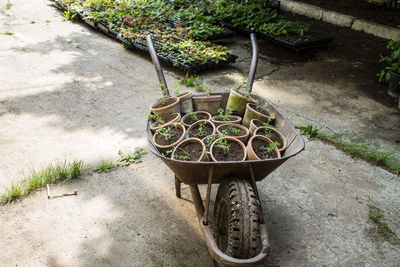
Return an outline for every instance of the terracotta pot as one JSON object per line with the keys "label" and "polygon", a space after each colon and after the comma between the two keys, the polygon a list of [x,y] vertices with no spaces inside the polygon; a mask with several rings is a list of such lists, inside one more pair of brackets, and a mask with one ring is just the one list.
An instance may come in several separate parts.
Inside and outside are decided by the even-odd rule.
{"label": "terracotta pot", "polygon": [[188,138],[190,139],[186,139],[177,145],[174,149],[172,153],[171,158],[177,160],[181,160],[182,159],[177,158],[175,158],[175,154],[177,151],[177,149],[181,148],[185,145],[189,143],[198,143],[201,147],[202,150],[201,155],[198,160],[195,161],[197,162],[202,161],[205,159],[206,153],[206,148],[204,144],[201,139],[195,138]]}
{"label": "terracotta pot", "polygon": [[225,139],[229,141],[227,142],[235,142],[239,144],[242,147],[244,156],[243,157],[240,161],[245,161],[247,156],[247,153],[245,145],[239,140],[235,138],[228,136],[227,137],[223,137],[216,140],[214,142],[211,146],[210,149],[210,154],[212,161],[216,162],[218,161],[214,158],[213,151],[214,146],[216,145],[219,140],[223,140]]}
{"label": "terracotta pot", "polygon": [[163,99],[160,99],[158,100],[150,106],[151,111],[156,115],[159,117],[164,118],[169,115],[175,113],[180,113],[180,109],[179,102],[180,101],[178,97],[173,96],[171,97],[166,97],[165,100],[168,101],[171,99],[172,99],[172,103],[168,104],[170,105],[159,107],[155,107],[158,105],[162,103]]}
{"label": "terracotta pot", "polygon": [[[283,152],[286,148],[287,144],[286,139],[281,132],[274,128],[275,127],[267,126],[263,126],[258,128],[257,128],[255,132],[254,131],[254,135],[260,135],[265,136],[262,134],[260,134],[260,131],[264,131],[262,130],[267,129],[274,132],[280,137],[281,141],[278,141],[280,144],[282,144],[278,147],[280,152]],[[271,141],[277,141],[276,139]]]}
{"label": "terracotta pot", "polygon": [[251,126],[250,125],[250,121],[253,119],[257,119],[267,123],[268,120],[273,120],[276,118],[274,117],[265,115],[256,110],[255,106],[256,105],[252,103],[248,103],[246,107],[246,110],[243,119],[242,124],[247,127]]}
{"label": "terracotta pot", "polygon": [[192,135],[191,132],[198,124],[206,122],[207,124],[212,126],[213,130],[212,133],[206,136],[215,134],[216,130],[216,128],[214,124],[209,120],[200,120],[196,122],[189,127],[187,131],[189,137],[196,137],[194,136],[190,136]]}
{"label": "terracotta pot", "polygon": [[241,117],[232,115],[228,115],[229,120],[225,121],[220,115],[216,115],[211,118],[211,120],[214,124],[217,127],[222,124],[240,124],[242,119]]}
{"label": "terracotta pot", "polygon": [[229,110],[240,116],[244,115],[246,109],[246,105],[249,103],[253,103],[254,102],[252,98],[247,97],[236,91],[232,89],[231,89],[230,93],[226,107],[226,110]]}
{"label": "terracotta pot", "polygon": [[153,143],[156,147],[161,153],[165,153],[166,151],[170,150],[186,138],[186,130],[184,126],[182,124],[178,123],[171,123],[163,126],[164,127],[175,127],[175,125],[180,128],[182,129],[182,134],[178,140],[171,144],[167,145],[160,145],[156,143],[156,137],[159,133],[161,129],[161,128],[158,129],[153,136]]}
{"label": "terracotta pot", "polygon": [[[192,124],[185,123],[187,122],[185,121],[189,118],[191,114],[190,113],[185,115],[182,118],[182,122],[184,126],[188,129]],[[211,118],[211,114],[207,112],[203,111],[196,111],[194,112],[197,116],[197,114],[203,114],[207,116],[207,119],[204,120],[210,120]]]}
{"label": "terracotta pot", "polygon": [[180,100],[180,112],[185,114],[189,113],[193,111],[192,93],[193,92],[185,92],[183,93],[178,95],[178,96]]}
{"label": "terracotta pot", "polygon": [[[238,124],[221,124],[221,125],[217,127],[217,132],[218,134],[222,134],[222,130],[221,130],[224,126],[228,125],[233,127],[242,129],[246,131],[246,134],[239,136],[231,136],[233,137],[237,139],[238,139],[244,143],[246,142],[249,135],[249,130],[245,126]],[[230,136],[232,135],[227,135]]]}
{"label": "terracotta pot", "polygon": [[162,127],[167,124],[178,122],[181,120],[181,115],[178,113],[174,113],[170,115],[169,115],[165,118],[164,123],[158,126],[155,125],[157,125],[157,121],[153,122],[150,126],[151,131],[153,132],[157,131],[160,127]]}
{"label": "terracotta pot", "polygon": [[[247,156],[248,160],[260,160],[260,159],[255,152],[252,145],[254,139],[260,139],[264,140],[270,144],[271,144],[274,142],[265,136],[259,135],[255,135],[251,137],[248,143],[246,148],[247,152]],[[276,146],[274,149],[277,155],[277,158],[281,158],[281,155],[279,150]]]}
{"label": "terracotta pot", "polygon": [[263,122],[257,119],[253,119],[250,121],[249,130],[250,136],[254,136],[253,135],[256,129],[262,126],[263,126]]}
{"label": "terracotta pot", "polygon": [[205,96],[193,96],[192,98],[195,112],[196,111],[205,111],[209,112],[212,116],[217,114],[217,110],[220,106],[221,101],[223,96],[219,95],[212,95],[208,96],[204,95]]}

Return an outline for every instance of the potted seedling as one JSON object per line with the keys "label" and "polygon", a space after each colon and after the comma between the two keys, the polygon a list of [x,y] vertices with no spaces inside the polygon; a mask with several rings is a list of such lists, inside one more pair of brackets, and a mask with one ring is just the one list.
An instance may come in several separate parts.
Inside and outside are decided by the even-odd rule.
{"label": "potted seedling", "polygon": [[166,96],[166,95],[163,89],[163,97],[151,105],[150,108],[153,114],[157,115],[159,117],[163,118],[173,113],[180,113],[180,108],[179,103],[180,99],[178,97],[174,96]]}
{"label": "potted seedling", "polygon": [[217,127],[222,124],[232,123],[239,124],[240,124],[241,120],[241,117],[232,115],[230,110],[227,110],[225,114],[224,115],[224,110],[221,108],[217,109],[218,115],[212,117],[211,120],[214,124]]}
{"label": "potted seedling", "polygon": [[280,131],[273,127],[269,126],[261,126],[263,127],[259,127],[254,133],[254,135],[260,135],[268,137],[268,138],[274,142],[278,142],[279,143],[278,148],[280,152],[282,152],[286,149],[286,145],[287,145],[286,139]]}
{"label": "potted seedling", "polygon": [[188,132],[189,137],[194,137],[202,139],[203,138],[209,135],[210,135],[214,134],[216,130],[214,125],[211,121],[207,120],[201,120],[193,124],[189,127]]}
{"label": "potted seedling", "polygon": [[166,156],[169,156],[169,152],[168,154],[167,151],[171,151],[172,153],[172,148],[182,141],[186,136],[186,132],[185,128],[182,124],[176,123],[172,123],[163,126],[158,129],[153,136],[153,143],[161,153],[162,153]]}
{"label": "potted seedling", "polygon": [[235,138],[227,136],[228,137],[223,137],[218,139],[213,142],[210,148],[210,154],[212,161],[216,162],[221,161],[245,161],[247,154],[244,144],[239,140]]}
{"label": "potted seedling", "polygon": [[251,97],[250,92],[246,91],[242,93],[240,91],[244,86],[246,79],[244,79],[240,85],[234,89],[231,89],[226,108],[227,112],[229,110],[235,114],[242,116],[244,115],[246,109],[246,105],[249,103],[253,103],[254,101]]}
{"label": "potted seedling", "polygon": [[206,87],[205,86],[204,92],[205,90],[205,95],[200,95],[194,96],[192,97],[193,101],[194,109],[196,111],[206,111],[213,115],[216,115],[222,99],[222,95],[211,95],[212,90],[210,88]]}
{"label": "potted seedling", "polygon": [[270,121],[275,119],[275,115],[269,111],[269,108],[267,102],[263,105],[260,104],[258,99],[254,101],[256,102],[254,103],[249,103],[247,104],[245,113],[243,119],[242,124],[247,127],[251,126],[250,125],[250,121],[253,119],[257,119],[260,120],[264,122]]}
{"label": "potted seedling", "polygon": [[223,134],[227,136],[231,136],[236,138],[245,143],[246,142],[249,135],[249,131],[245,126],[238,124],[221,124],[221,125],[217,127],[217,133],[219,134]]}
{"label": "potted seedling", "polygon": [[190,138],[183,141],[176,146],[173,151],[171,157],[173,159],[187,161],[200,161],[204,160],[207,156],[206,155],[206,148],[204,144],[200,139],[196,138]]}
{"label": "potted seedling", "polygon": [[387,45],[387,49],[392,51],[389,56],[383,57],[378,62],[382,62],[390,64],[378,73],[379,82],[389,82],[388,94],[394,97],[400,97],[400,41],[390,40]]}
{"label": "potted seedling", "polygon": [[193,93],[188,91],[184,92],[180,92],[180,85],[179,80],[173,87],[175,90],[175,96],[176,96],[180,99],[179,104],[180,102],[180,112],[184,114],[185,114],[189,113],[193,111],[192,94]]}
{"label": "potted seedling", "polygon": [[280,145],[279,142],[274,142],[267,137],[266,136],[258,135],[253,135],[255,136],[251,137],[246,148],[249,160],[259,160],[266,159],[281,158],[281,155],[279,150],[278,147]]}
{"label": "potted seedling", "polygon": [[250,134],[248,135],[252,136],[256,130],[258,128],[264,126],[274,126],[274,119],[268,119],[267,122],[264,122],[257,119],[253,119],[250,121],[249,132]]}
{"label": "potted seedling", "polygon": [[159,128],[166,124],[175,123],[175,122],[179,122],[181,118],[181,115],[178,113],[174,113],[166,116],[164,119],[159,117],[156,115],[149,113],[148,112],[148,117],[152,119],[153,121],[150,126],[150,128],[152,132],[156,132]]}
{"label": "potted seedling", "polygon": [[200,120],[210,120],[211,118],[211,114],[207,112],[203,111],[198,111],[194,112],[191,112],[187,114],[182,117],[182,122],[186,128],[188,128],[194,123]]}

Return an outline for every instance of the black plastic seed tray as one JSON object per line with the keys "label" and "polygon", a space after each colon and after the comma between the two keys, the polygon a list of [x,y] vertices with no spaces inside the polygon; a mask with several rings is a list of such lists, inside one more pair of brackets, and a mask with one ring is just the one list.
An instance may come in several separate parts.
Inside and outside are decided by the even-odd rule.
{"label": "black plastic seed tray", "polygon": [[332,41],[333,37],[323,34],[316,32],[310,32],[306,33],[313,39],[309,41],[291,41],[266,33],[262,32],[258,32],[259,37],[263,38],[264,39],[270,40],[280,45],[284,46],[288,48],[296,51],[315,47],[319,47],[328,45],[331,41]]}
{"label": "black plastic seed tray", "polygon": [[248,29],[244,27],[239,27],[235,26],[231,23],[226,22],[222,21],[219,21],[220,24],[233,31],[238,33],[246,35],[250,35],[250,34],[255,32],[255,31]]}

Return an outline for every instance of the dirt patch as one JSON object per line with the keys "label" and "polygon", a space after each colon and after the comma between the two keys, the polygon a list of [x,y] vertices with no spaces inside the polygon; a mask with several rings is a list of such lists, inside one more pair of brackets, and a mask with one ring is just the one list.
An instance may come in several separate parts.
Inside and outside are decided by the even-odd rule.
{"label": "dirt patch", "polygon": [[397,10],[384,8],[383,6],[379,6],[375,4],[369,3],[364,0],[300,0],[296,1],[302,2],[324,8],[325,9],[330,10],[349,15],[354,16],[354,17],[371,21],[385,25],[391,26],[399,28],[400,26],[400,3]]}

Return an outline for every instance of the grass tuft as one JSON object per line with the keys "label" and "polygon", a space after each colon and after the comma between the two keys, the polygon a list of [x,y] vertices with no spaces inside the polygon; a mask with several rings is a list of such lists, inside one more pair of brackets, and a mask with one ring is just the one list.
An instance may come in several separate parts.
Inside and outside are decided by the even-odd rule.
{"label": "grass tuft", "polygon": [[107,171],[116,167],[113,163],[112,161],[102,161],[97,167],[92,170],[99,173],[101,173]]}
{"label": "grass tuft", "polygon": [[1,194],[0,203],[5,204],[13,201],[17,199],[22,196],[27,195],[37,189],[49,183],[53,183],[57,181],[69,181],[74,178],[78,177],[82,173],[83,167],[83,162],[74,160],[74,161],[70,163],[65,162],[57,162],[55,165],[51,164],[47,167],[40,171],[32,170],[30,176],[24,180],[18,183],[11,185],[11,188],[7,188],[5,193]]}
{"label": "grass tuft", "polygon": [[377,226],[377,227],[376,231],[387,240],[390,244],[395,245],[399,243],[399,239],[395,233],[389,228],[388,223],[384,221],[383,215],[383,211],[379,208],[370,206],[369,215],[368,214],[369,219],[373,221]]}

